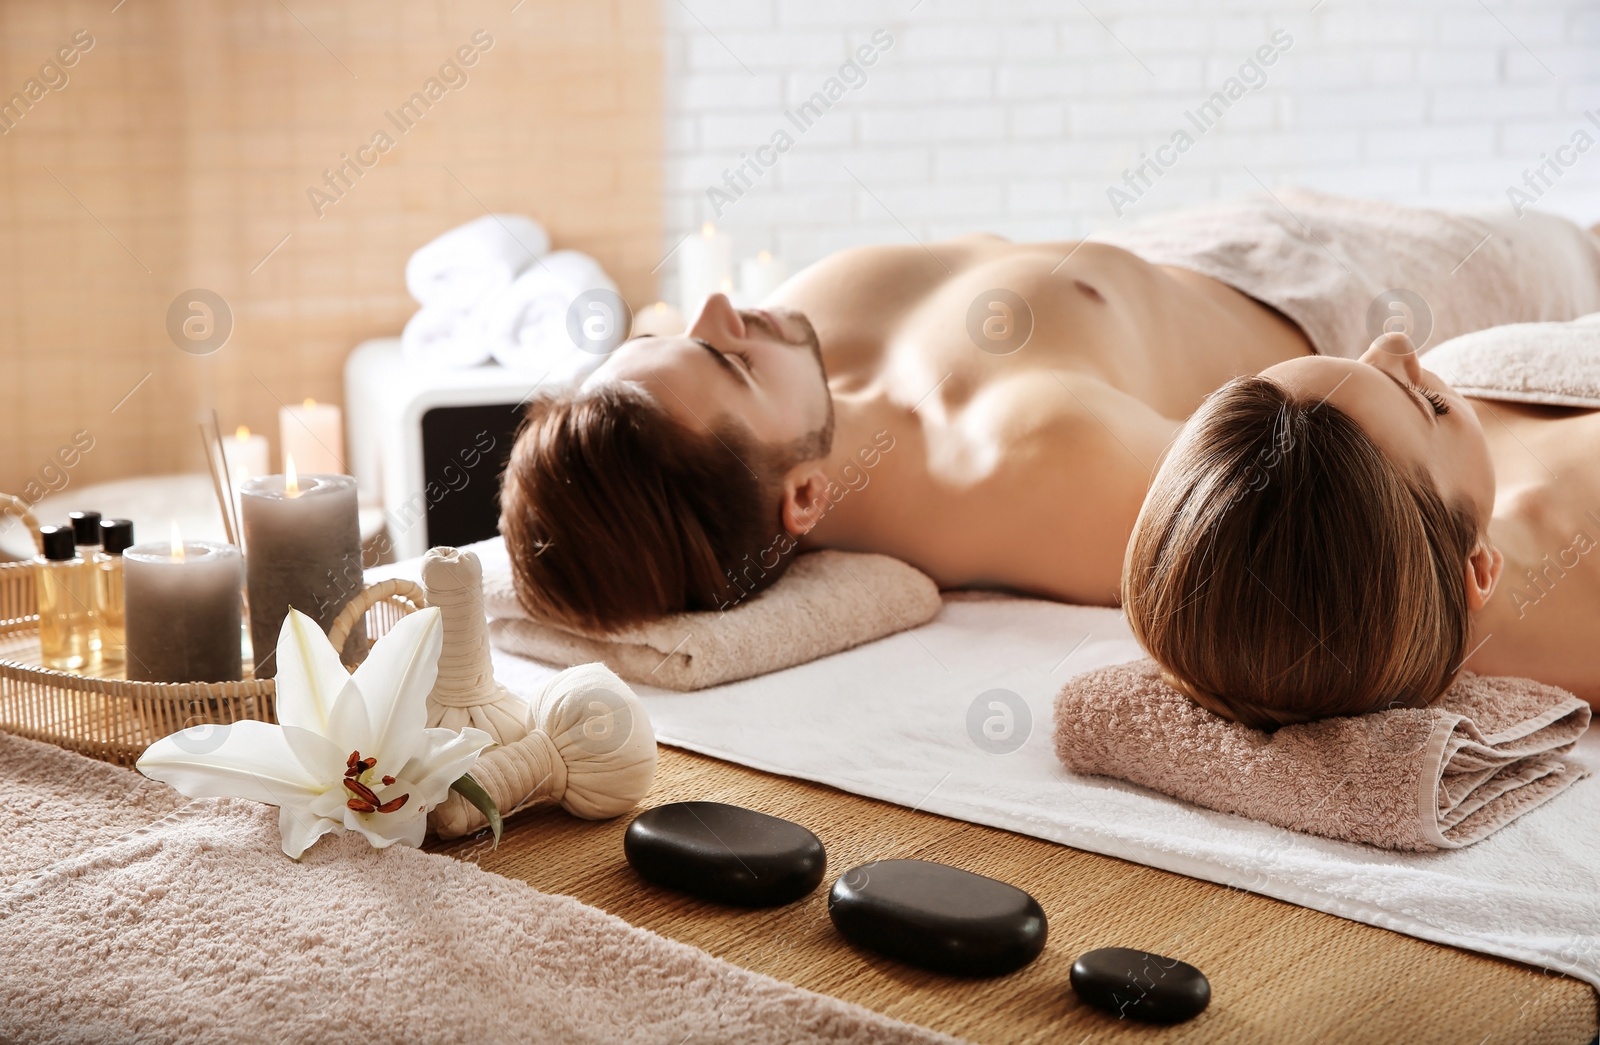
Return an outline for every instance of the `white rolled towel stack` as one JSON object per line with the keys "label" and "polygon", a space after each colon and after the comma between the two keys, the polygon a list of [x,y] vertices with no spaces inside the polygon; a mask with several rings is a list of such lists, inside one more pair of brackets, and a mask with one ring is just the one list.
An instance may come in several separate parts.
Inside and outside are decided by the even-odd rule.
{"label": "white rolled towel stack", "polygon": [[[549,384],[577,383],[593,371],[626,336],[629,320],[625,314],[619,315],[617,286],[595,259],[578,251],[562,250],[548,254],[519,275],[509,287],[483,302],[471,321],[476,334],[484,340],[492,357],[505,367],[544,375]],[[576,314],[572,308],[586,294]]]}
{"label": "white rolled towel stack", "polygon": [[416,251],[408,261],[405,274],[407,289],[422,308],[409,320],[401,338],[406,356],[425,365],[444,368],[467,367],[481,364],[491,358],[487,346],[472,333],[470,319],[478,305],[506,290],[521,273],[549,251],[549,236],[540,224],[527,216],[512,214],[489,214],[445,232]]}

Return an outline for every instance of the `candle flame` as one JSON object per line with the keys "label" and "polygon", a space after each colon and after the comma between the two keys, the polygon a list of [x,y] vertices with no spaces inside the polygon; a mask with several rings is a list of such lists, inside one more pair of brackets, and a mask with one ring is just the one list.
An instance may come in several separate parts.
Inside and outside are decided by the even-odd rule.
{"label": "candle flame", "polygon": [[300,492],[297,473],[292,454],[285,453],[285,495],[291,498],[299,496]]}
{"label": "candle flame", "polygon": [[758,261],[763,264],[771,263],[772,257],[770,252],[766,250],[762,250],[758,252]]}
{"label": "candle flame", "polygon": [[309,397],[303,400],[303,408],[309,410],[315,408],[317,401]]}
{"label": "candle flame", "polygon": [[713,223],[708,221],[703,224],[701,231],[702,238],[713,238],[716,234],[716,230]]}
{"label": "candle flame", "polygon": [[663,301],[658,301],[653,306],[654,311],[659,314],[665,314],[669,306]]}
{"label": "candle flame", "polygon": [[245,425],[241,424],[236,429],[235,437],[238,441],[243,442],[248,440],[250,436],[250,429]]}
{"label": "candle flame", "polygon": [[720,289],[723,294],[731,294],[733,289],[732,280],[728,278],[721,279]]}
{"label": "candle flame", "polygon": [[185,549],[178,523],[174,519],[171,529],[171,557],[173,561],[180,562],[185,561]]}

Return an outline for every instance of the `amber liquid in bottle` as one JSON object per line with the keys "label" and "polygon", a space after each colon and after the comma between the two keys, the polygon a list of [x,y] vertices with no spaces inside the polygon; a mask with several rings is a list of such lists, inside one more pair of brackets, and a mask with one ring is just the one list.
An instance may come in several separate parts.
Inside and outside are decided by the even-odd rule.
{"label": "amber liquid in bottle", "polygon": [[125,604],[123,572],[123,559],[121,555],[97,552],[90,566],[92,589],[92,610],[97,626],[96,630],[99,640],[99,660],[104,665],[115,666],[124,664],[126,659],[125,625]]}
{"label": "amber liquid in bottle", "polygon": [[75,556],[69,559],[53,560],[41,557],[37,561],[37,594],[42,661],[45,666],[61,670],[76,670],[86,666],[89,658],[88,637],[90,630],[90,594],[84,560]]}

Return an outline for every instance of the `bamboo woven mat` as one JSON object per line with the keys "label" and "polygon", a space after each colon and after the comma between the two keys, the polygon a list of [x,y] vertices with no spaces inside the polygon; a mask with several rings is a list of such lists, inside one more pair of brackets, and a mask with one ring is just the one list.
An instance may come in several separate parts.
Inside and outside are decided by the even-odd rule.
{"label": "bamboo woven mat", "polygon": [[[724,908],[649,885],[625,863],[621,837],[630,817],[587,823],[556,809],[529,810],[509,825],[498,851],[482,838],[432,847],[548,892],[563,893],[748,968],[912,1022],[981,1042],[1146,1041],[1300,1043],[1589,1043],[1597,1031],[1596,994],[1586,983],[1522,965],[1428,942],[1256,895],[1024,836],[924,813],[662,746],[656,783],[644,806],[688,799],[739,804],[805,824],[820,837],[828,850],[828,876],[811,896],[782,908],[750,911]],[[1047,949],[1033,964],[1005,978],[971,981],[924,972],[854,950],[836,934],[827,916],[827,891],[838,874],[861,862],[896,857],[937,860],[1011,882],[1035,895],[1050,917]],[[1070,965],[1082,951],[1116,944],[1187,960],[1209,975],[1214,997],[1206,1013],[1186,1024],[1164,1029],[1118,1021],[1077,1001],[1067,984]]]}

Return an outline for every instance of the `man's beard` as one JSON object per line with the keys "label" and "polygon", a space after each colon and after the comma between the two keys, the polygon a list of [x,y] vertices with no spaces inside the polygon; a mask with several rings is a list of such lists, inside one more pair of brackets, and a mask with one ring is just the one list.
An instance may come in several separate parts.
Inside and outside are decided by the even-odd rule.
{"label": "man's beard", "polygon": [[796,347],[803,347],[809,351],[816,363],[826,402],[826,419],[817,430],[792,444],[788,456],[794,462],[824,458],[830,453],[835,425],[835,416],[832,396],[827,387],[827,373],[820,347],[820,341],[813,325],[804,314],[796,310],[780,309],[774,311],[790,323],[798,324],[801,329],[801,340],[795,340],[787,337],[757,312],[741,310],[739,316],[746,326],[755,328],[778,342]]}

